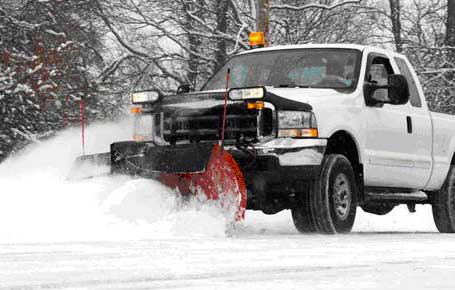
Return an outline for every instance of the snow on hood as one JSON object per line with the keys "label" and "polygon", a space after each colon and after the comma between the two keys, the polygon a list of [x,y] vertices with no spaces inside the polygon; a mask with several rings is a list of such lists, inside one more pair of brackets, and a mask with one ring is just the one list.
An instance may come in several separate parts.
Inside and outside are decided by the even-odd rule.
{"label": "snow on hood", "polygon": [[283,88],[267,87],[267,91],[277,95],[281,97],[295,101],[306,103],[312,105],[322,103],[328,101],[335,101],[341,99],[340,97],[346,96],[349,94],[339,92],[333,89],[327,89],[305,88]]}

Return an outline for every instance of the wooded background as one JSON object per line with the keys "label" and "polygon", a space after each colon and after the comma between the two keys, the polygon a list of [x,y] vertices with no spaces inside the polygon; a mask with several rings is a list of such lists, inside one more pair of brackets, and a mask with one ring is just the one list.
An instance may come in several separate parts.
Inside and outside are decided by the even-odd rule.
{"label": "wooded background", "polygon": [[455,113],[455,0],[384,0],[380,1],[306,0],[1,0],[0,5],[0,161],[25,144],[51,136],[60,129],[78,124],[80,98],[85,98],[87,105],[87,117],[89,121],[116,118],[123,114],[128,92],[143,89],[155,90],[162,94],[174,93],[179,84],[190,84],[198,89],[231,55],[248,48],[248,33],[257,29],[257,15],[264,12],[269,18],[268,36],[269,45],[315,43],[351,43],[368,44],[391,49],[406,54],[417,70],[432,111]]}

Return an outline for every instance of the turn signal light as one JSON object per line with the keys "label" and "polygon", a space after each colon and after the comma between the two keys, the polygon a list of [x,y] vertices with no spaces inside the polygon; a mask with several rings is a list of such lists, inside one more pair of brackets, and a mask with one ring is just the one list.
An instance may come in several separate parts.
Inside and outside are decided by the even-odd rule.
{"label": "turn signal light", "polygon": [[301,137],[308,138],[317,138],[318,136],[318,129],[314,128],[311,128],[307,129],[282,129],[278,130],[278,137],[283,137],[287,138],[291,137],[303,138]]}
{"label": "turn signal light", "polygon": [[253,103],[247,103],[247,109],[250,110],[263,110],[265,106],[264,102],[260,101]]}
{"label": "turn signal light", "polygon": [[249,43],[250,47],[255,48],[264,47],[266,43],[265,38],[265,36],[263,32],[251,32],[249,36]]}
{"label": "turn signal light", "polygon": [[140,107],[135,107],[131,108],[131,113],[134,114],[141,114],[142,112],[142,108]]}

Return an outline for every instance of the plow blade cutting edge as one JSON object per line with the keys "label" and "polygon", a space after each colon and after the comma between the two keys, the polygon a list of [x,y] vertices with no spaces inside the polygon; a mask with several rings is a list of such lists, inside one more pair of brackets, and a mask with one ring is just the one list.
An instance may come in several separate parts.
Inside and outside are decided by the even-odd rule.
{"label": "plow blade cutting edge", "polygon": [[247,191],[244,176],[239,166],[231,154],[219,145],[189,146],[179,146],[165,149],[133,142],[112,143],[110,153],[97,154],[78,157],[70,173],[70,179],[80,179],[109,174],[124,174],[141,176],[154,179],[186,196],[195,195],[204,196],[207,200],[219,202],[223,209],[234,214],[237,221],[244,219],[247,200]]}

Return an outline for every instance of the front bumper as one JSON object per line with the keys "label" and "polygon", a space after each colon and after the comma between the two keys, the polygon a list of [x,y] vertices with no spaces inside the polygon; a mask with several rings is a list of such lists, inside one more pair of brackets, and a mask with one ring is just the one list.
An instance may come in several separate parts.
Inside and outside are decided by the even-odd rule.
{"label": "front bumper", "polygon": [[277,138],[264,142],[257,146],[255,146],[258,156],[272,156],[277,158],[280,166],[286,167],[289,166],[317,166],[321,165],[327,144],[327,139],[304,139],[282,138]]}
{"label": "front bumper", "polygon": [[[323,139],[306,139],[276,138],[256,144],[252,150],[244,150],[234,147],[229,150],[244,172],[246,179],[249,188],[255,188],[257,183],[264,184],[268,190],[279,191],[284,189],[283,184],[285,184],[295,188],[295,182],[306,182],[314,179],[318,176],[327,144],[327,140]],[[278,188],[273,188],[275,184]]]}
{"label": "front bumper", "polygon": [[[137,175],[145,175],[162,172],[171,173],[203,172],[208,161],[213,143],[203,143],[161,146],[157,146],[152,143],[135,142],[129,141],[111,144],[111,168],[114,173],[121,173]],[[313,177],[321,165],[327,143],[326,139],[304,139],[279,138],[261,142],[251,147],[252,150],[247,150],[234,146],[227,146],[226,148],[246,173],[263,172],[278,172],[289,173],[295,170],[302,171],[311,171],[312,174],[304,174],[309,177]]]}

